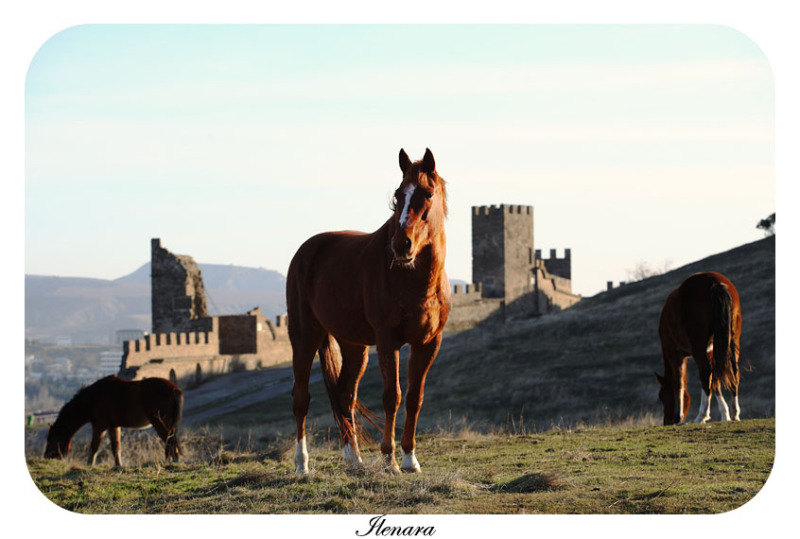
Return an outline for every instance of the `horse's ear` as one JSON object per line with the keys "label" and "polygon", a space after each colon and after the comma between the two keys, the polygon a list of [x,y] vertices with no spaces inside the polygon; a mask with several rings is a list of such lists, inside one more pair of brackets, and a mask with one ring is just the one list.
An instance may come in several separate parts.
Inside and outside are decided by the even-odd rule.
{"label": "horse's ear", "polygon": [[664,381],[664,377],[656,372],[654,372],[655,376],[657,379],[659,383],[659,384],[663,386]]}
{"label": "horse's ear", "polygon": [[430,149],[426,148],[426,151],[423,158],[421,168],[424,173],[429,174],[433,173],[435,169],[435,161],[432,153]]}
{"label": "horse's ear", "polygon": [[405,150],[401,148],[399,155],[399,164],[402,171],[404,175],[408,169],[411,165],[411,161]]}

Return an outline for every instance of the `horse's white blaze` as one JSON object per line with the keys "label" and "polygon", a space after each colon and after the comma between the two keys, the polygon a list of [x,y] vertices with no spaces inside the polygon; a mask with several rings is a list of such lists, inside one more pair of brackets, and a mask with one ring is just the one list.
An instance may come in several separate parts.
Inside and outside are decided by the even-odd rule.
{"label": "horse's white blaze", "polygon": [[416,458],[414,449],[410,452],[406,454],[403,450],[403,456],[401,465],[401,469],[405,471],[420,471],[420,466]]}
{"label": "horse's white blaze", "polygon": [[705,391],[701,390],[701,401],[700,406],[697,417],[695,419],[694,423],[703,423],[707,422],[710,418],[710,414],[711,400]]}
{"label": "horse's white blaze", "polygon": [[734,420],[739,421],[740,419],[740,412],[741,412],[739,404],[738,395],[736,395],[733,400],[734,416]]}
{"label": "horse's white blaze", "polygon": [[726,421],[730,421],[731,419],[729,409],[725,400],[721,392],[721,391],[716,393],[716,396],[719,409],[720,410],[721,420]]}
{"label": "horse's white blaze", "polygon": [[296,447],[295,452],[294,461],[297,467],[295,472],[299,474],[304,474],[308,473],[308,454],[306,444],[306,439],[304,436],[301,440],[296,443]]}
{"label": "horse's white blaze", "polygon": [[343,452],[343,457],[346,463],[351,465],[360,464],[362,463],[362,461],[358,448],[357,442],[353,441],[351,446],[350,442],[344,446],[342,450]]}
{"label": "horse's white blaze", "polygon": [[399,224],[402,228],[406,224],[408,217],[408,212],[413,194],[415,190],[415,185],[408,185],[404,190],[405,197],[403,209],[400,216],[399,220]]}

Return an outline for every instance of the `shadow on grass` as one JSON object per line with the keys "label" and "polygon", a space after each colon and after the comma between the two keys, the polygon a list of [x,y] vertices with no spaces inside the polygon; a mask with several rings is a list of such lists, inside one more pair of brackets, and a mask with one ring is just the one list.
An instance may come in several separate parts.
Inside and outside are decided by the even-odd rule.
{"label": "shadow on grass", "polygon": [[494,492],[507,493],[524,493],[543,492],[557,490],[564,488],[564,482],[563,478],[560,474],[553,472],[545,472],[541,473],[532,473],[526,474],[505,483],[494,486],[490,490]]}

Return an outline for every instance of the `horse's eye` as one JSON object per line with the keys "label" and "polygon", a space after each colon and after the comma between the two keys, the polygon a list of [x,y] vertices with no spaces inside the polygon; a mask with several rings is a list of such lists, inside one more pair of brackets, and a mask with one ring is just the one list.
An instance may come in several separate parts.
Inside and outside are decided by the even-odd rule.
{"label": "horse's eye", "polygon": [[427,199],[431,199],[433,195],[433,192],[427,191],[425,192],[425,196]]}

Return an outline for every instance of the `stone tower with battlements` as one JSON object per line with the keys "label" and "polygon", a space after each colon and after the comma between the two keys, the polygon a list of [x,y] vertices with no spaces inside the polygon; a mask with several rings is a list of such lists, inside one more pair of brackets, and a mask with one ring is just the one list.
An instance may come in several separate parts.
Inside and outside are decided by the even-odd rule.
{"label": "stone tower with battlements", "polygon": [[474,283],[481,283],[484,298],[503,298],[507,301],[512,301],[532,290],[532,269],[534,264],[533,206],[502,204],[498,206],[477,206],[472,208],[472,275]]}

